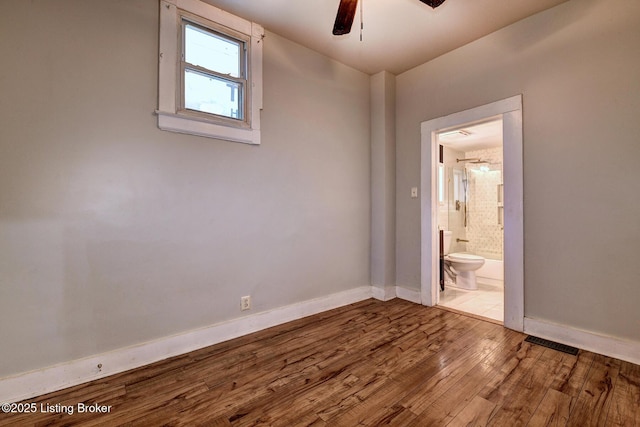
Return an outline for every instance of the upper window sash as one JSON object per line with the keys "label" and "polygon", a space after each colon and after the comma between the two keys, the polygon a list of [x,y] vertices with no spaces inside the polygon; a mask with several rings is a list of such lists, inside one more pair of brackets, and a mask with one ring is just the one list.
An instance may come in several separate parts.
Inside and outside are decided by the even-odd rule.
{"label": "upper window sash", "polygon": [[[243,78],[247,76],[246,63],[246,58],[248,37],[239,33],[218,29],[214,23],[209,23],[201,24],[196,20],[186,15],[182,15],[182,61],[194,67],[200,67],[207,70],[235,78]],[[193,49],[189,49],[189,41],[192,46],[201,43],[208,43],[217,42],[219,50],[223,50],[226,46],[230,56],[235,56],[235,61],[222,64],[210,60],[209,53],[201,50]]]}

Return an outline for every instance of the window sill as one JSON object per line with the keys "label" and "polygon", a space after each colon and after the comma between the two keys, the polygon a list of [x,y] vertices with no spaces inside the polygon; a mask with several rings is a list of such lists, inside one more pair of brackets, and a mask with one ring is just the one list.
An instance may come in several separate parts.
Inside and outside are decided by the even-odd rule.
{"label": "window sill", "polygon": [[260,145],[260,133],[259,129],[236,128],[222,125],[205,120],[174,113],[155,110],[158,117],[158,127],[162,130],[180,133],[196,135],[211,138],[236,142],[254,145]]}

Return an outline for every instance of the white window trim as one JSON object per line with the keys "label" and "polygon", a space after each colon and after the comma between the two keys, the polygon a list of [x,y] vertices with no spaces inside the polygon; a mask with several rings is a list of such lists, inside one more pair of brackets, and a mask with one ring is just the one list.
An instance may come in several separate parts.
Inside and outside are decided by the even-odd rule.
{"label": "white window trim", "polygon": [[[262,107],[262,51],[264,32],[263,27],[198,0],[160,0],[159,68],[159,90],[157,115],[159,128],[163,130],[251,144],[260,144],[260,111]],[[214,121],[180,112],[180,104],[177,98],[179,80],[179,58],[180,10],[203,18],[244,34],[250,37],[249,82],[246,89],[250,91],[249,122],[250,128],[227,126]]]}

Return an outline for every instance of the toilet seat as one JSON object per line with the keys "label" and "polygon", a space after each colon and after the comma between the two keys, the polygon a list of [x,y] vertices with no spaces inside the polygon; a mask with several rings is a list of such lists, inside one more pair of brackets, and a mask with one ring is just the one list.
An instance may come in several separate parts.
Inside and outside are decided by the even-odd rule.
{"label": "toilet seat", "polygon": [[484,262],[484,258],[483,257],[472,254],[462,253],[453,253],[446,256],[451,260],[451,261],[465,263],[472,262],[476,262],[480,261]]}

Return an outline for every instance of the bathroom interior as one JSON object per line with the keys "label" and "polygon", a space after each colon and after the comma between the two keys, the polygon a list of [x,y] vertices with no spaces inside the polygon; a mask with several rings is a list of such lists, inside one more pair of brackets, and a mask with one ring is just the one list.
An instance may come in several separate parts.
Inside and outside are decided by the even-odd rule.
{"label": "bathroom interior", "polygon": [[503,153],[502,118],[494,118],[480,123],[438,133],[438,143],[443,146],[442,162],[438,166],[438,227],[442,236],[440,263],[440,289],[437,305],[502,322],[504,318],[504,277],[503,254],[504,224],[503,189]]}

